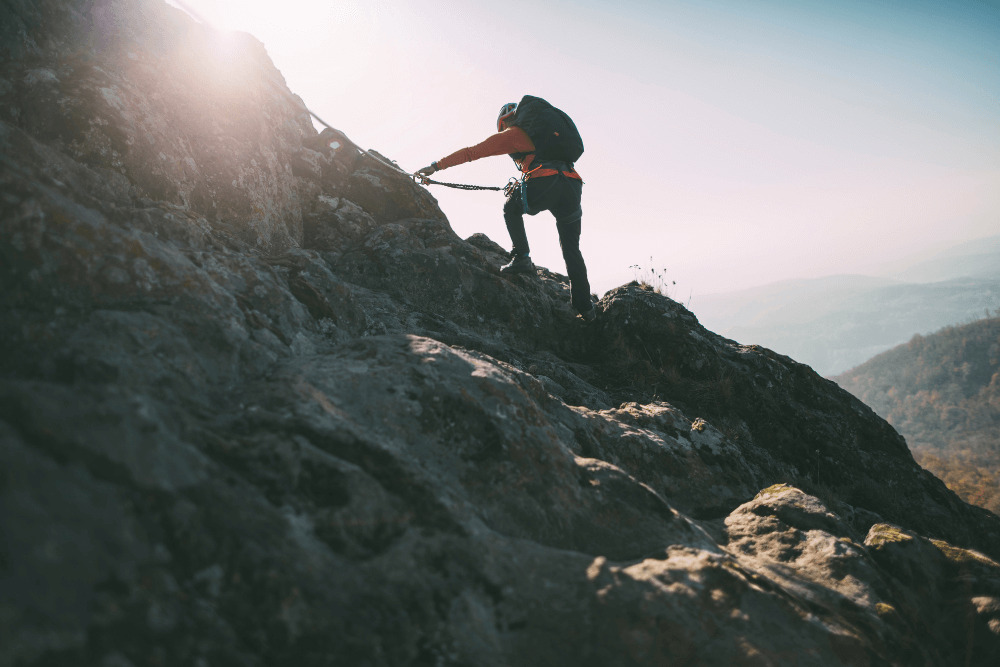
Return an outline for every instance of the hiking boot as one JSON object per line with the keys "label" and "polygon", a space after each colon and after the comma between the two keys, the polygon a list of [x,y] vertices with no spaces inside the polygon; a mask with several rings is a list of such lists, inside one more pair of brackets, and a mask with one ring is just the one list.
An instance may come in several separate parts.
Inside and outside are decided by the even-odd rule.
{"label": "hiking boot", "polygon": [[507,264],[500,268],[500,273],[505,274],[530,273],[535,272],[535,268],[528,255],[522,255],[520,256],[516,256]]}
{"label": "hiking boot", "polygon": [[590,309],[584,312],[580,313],[580,317],[586,322],[592,322],[596,319],[597,315],[596,308],[592,307]]}

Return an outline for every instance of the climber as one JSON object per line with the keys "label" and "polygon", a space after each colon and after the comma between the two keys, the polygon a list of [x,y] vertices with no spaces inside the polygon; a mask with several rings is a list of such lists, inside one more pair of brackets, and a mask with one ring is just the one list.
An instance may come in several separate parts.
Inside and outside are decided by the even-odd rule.
{"label": "climber", "polygon": [[500,269],[503,274],[534,273],[523,216],[549,210],[555,218],[561,247],[571,285],[572,304],[586,322],[596,319],[596,311],[591,301],[586,265],[579,247],[582,211],[581,207],[582,181],[573,164],[583,152],[583,145],[576,127],[567,115],[540,98],[525,95],[519,103],[504,104],[497,119],[497,132],[479,144],[461,149],[419,170],[414,176],[425,177],[443,169],[491,156],[509,154],[522,173],[521,181],[507,190],[507,200],[503,209],[504,219],[513,244],[511,261]]}

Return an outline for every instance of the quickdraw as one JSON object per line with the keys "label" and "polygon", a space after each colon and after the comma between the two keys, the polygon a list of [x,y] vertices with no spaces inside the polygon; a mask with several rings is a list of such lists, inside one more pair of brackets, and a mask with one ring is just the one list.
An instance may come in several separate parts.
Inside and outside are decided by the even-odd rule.
{"label": "quickdraw", "polygon": [[513,195],[516,188],[520,185],[521,181],[515,177],[511,177],[507,184],[504,188],[504,192],[505,196],[509,198]]}

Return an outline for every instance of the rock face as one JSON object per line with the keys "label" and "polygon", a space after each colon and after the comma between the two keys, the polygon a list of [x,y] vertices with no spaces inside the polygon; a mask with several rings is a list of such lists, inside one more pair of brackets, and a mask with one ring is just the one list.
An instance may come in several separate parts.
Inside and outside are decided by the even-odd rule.
{"label": "rock face", "polygon": [[318,136],[259,43],[244,35],[227,44],[177,11],[154,0],[18,1],[0,8],[3,63],[0,81],[0,207],[0,528],[0,665],[328,665],[997,664],[1000,648],[1000,519],[963,503],[913,461],[903,440],[868,408],[794,360],[713,335],[680,305],[635,283],[607,293],[591,326],[573,318],[566,278],[543,269],[536,276],[500,277],[505,251],[484,236],[458,239],[427,191],[330,130]]}

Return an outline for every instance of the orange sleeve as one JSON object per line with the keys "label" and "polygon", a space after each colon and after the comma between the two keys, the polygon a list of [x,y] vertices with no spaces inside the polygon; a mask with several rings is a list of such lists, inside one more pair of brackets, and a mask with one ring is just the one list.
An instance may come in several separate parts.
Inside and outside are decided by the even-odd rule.
{"label": "orange sleeve", "polygon": [[437,169],[444,169],[487,157],[512,153],[531,152],[535,150],[534,144],[525,132],[517,127],[511,127],[492,135],[482,142],[470,147],[463,148],[437,161]]}

